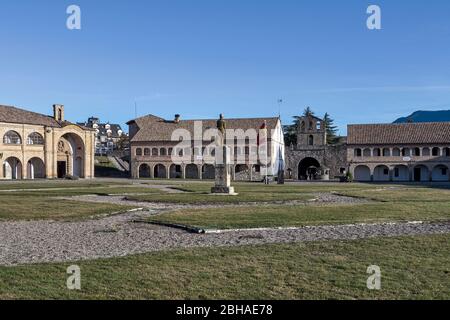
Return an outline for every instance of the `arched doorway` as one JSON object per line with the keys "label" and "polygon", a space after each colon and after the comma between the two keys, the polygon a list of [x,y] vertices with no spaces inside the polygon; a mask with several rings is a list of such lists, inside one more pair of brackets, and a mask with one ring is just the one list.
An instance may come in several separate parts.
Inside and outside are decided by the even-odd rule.
{"label": "arched doorway", "polygon": [[139,178],[150,178],[151,176],[151,169],[149,165],[147,164],[141,164],[139,168]]}
{"label": "arched doorway", "polygon": [[4,177],[5,179],[16,180],[22,179],[22,165],[21,161],[17,158],[13,157],[12,157],[5,159],[3,166]]}
{"label": "arched doorway", "polygon": [[374,181],[381,182],[389,181],[390,179],[390,172],[388,167],[384,165],[380,165],[374,168]]}
{"label": "arched doorway", "polygon": [[165,166],[161,164],[159,164],[154,167],[154,178],[159,179],[163,179],[167,178],[167,171]]}
{"label": "arched doorway", "polygon": [[199,170],[197,165],[193,164],[189,164],[188,166],[187,164],[185,171],[186,169],[186,178],[189,179],[198,179],[199,177]]}
{"label": "arched doorway", "polygon": [[436,182],[440,182],[449,181],[449,170],[447,166],[443,165],[438,165],[433,169],[432,174],[432,181]]}
{"label": "arched doorway", "polygon": [[409,181],[409,170],[407,166],[403,165],[399,165],[394,167],[393,177],[393,181],[400,182],[404,182]]}
{"label": "arched doorway", "polygon": [[319,177],[321,165],[320,165],[319,161],[313,158],[305,158],[299,163],[298,170],[298,179],[301,180],[315,180]]}
{"label": "arched doorway", "polygon": [[181,179],[183,175],[182,169],[183,170],[181,165],[172,164],[170,167],[170,179]]}
{"label": "arched doorway", "polygon": [[359,165],[361,166],[357,166],[354,171],[354,179],[355,181],[366,182],[371,181],[371,173],[370,168],[364,165]]}
{"label": "arched doorway", "polygon": [[205,164],[202,168],[202,179],[207,180],[211,180],[215,179],[215,169],[214,165],[209,164]]}
{"label": "arched doorway", "polygon": [[57,178],[63,178],[67,176],[72,176],[82,178],[84,178],[85,153],[85,149],[83,141],[79,136],[73,133],[65,134],[59,139],[57,149]]}
{"label": "arched doorway", "polygon": [[248,165],[242,164],[240,164],[235,166],[235,180],[239,180],[244,181],[250,180],[250,174]]}
{"label": "arched doorway", "polygon": [[423,165],[419,165],[419,166],[414,167],[414,181],[417,182],[426,182],[430,180],[429,177],[429,171],[427,167]]}
{"label": "arched doorway", "polygon": [[30,179],[44,179],[46,175],[45,171],[45,167],[44,162],[39,158],[35,157],[31,159],[30,159],[27,164],[27,178]]}

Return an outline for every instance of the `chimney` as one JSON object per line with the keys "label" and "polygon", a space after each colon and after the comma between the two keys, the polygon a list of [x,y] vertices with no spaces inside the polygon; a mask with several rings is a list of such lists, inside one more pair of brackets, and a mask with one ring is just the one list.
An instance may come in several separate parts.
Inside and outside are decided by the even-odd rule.
{"label": "chimney", "polygon": [[181,116],[178,114],[176,114],[174,119],[174,123],[179,123],[180,121]]}
{"label": "chimney", "polygon": [[54,118],[55,120],[61,122],[65,121],[64,120],[64,106],[59,104],[55,104],[54,106],[53,104]]}

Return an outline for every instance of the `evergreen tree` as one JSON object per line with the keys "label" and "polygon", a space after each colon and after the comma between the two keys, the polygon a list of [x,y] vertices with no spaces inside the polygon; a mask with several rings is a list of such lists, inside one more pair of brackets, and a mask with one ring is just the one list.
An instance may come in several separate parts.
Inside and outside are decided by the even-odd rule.
{"label": "evergreen tree", "polygon": [[338,128],[334,124],[334,118],[333,120],[327,112],[324,117],[323,122],[325,126],[327,134],[327,143],[330,144],[334,144],[338,142],[339,138],[337,135]]}
{"label": "evergreen tree", "polygon": [[[304,116],[306,117],[311,116],[315,116],[315,115],[311,108],[309,106],[304,110],[303,115]],[[299,118],[298,116],[297,118]]]}

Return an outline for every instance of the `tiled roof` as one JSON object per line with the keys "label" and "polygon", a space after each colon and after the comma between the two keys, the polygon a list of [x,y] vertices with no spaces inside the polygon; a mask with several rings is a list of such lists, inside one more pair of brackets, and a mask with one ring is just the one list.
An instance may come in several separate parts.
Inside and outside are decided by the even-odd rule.
{"label": "tiled roof", "polygon": [[349,125],[347,143],[350,145],[399,144],[450,144],[450,123],[446,122],[437,122],[433,123],[413,123],[391,124]]}
{"label": "tiled roof", "polygon": [[61,127],[61,125],[52,117],[45,115],[25,110],[10,106],[6,106],[0,105],[0,122],[7,123],[29,124],[32,125],[39,125],[51,127]]}
{"label": "tiled roof", "polygon": [[[180,120],[177,124],[173,121],[168,121],[153,115],[149,115],[128,122],[128,124],[136,123],[140,130],[132,137],[131,141],[134,142],[157,141],[170,141],[173,132],[177,129],[187,129],[193,136],[194,128],[194,123],[197,121],[201,121],[203,126],[203,132],[208,129],[217,128],[217,119],[193,120]],[[259,130],[266,120],[267,124],[267,129],[270,130],[275,128],[279,120],[276,116],[271,118],[267,118],[229,119],[225,118],[227,129],[241,129],[245,131],[249,129]]]}
{"label": "tiled roof", "polygon": [[[74,124],[68,121],[58,122],[53,117],[29,111],[15,107],[9,106],[0,105],[0,122],[7,123],[20,124],[37,125],[50,127],[61,128]],[[81,129],[86,130],[93,130],[82,125],[78,125]]]}

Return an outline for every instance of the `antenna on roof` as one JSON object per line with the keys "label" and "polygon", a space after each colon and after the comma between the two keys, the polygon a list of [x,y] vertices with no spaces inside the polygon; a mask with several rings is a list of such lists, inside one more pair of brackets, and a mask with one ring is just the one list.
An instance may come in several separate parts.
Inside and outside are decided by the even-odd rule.
{"label": "antenna on roof", "polygon": [[279,114],[279,118],[281,118],[281,108],[283,103],[283,99],[278,99]]}

